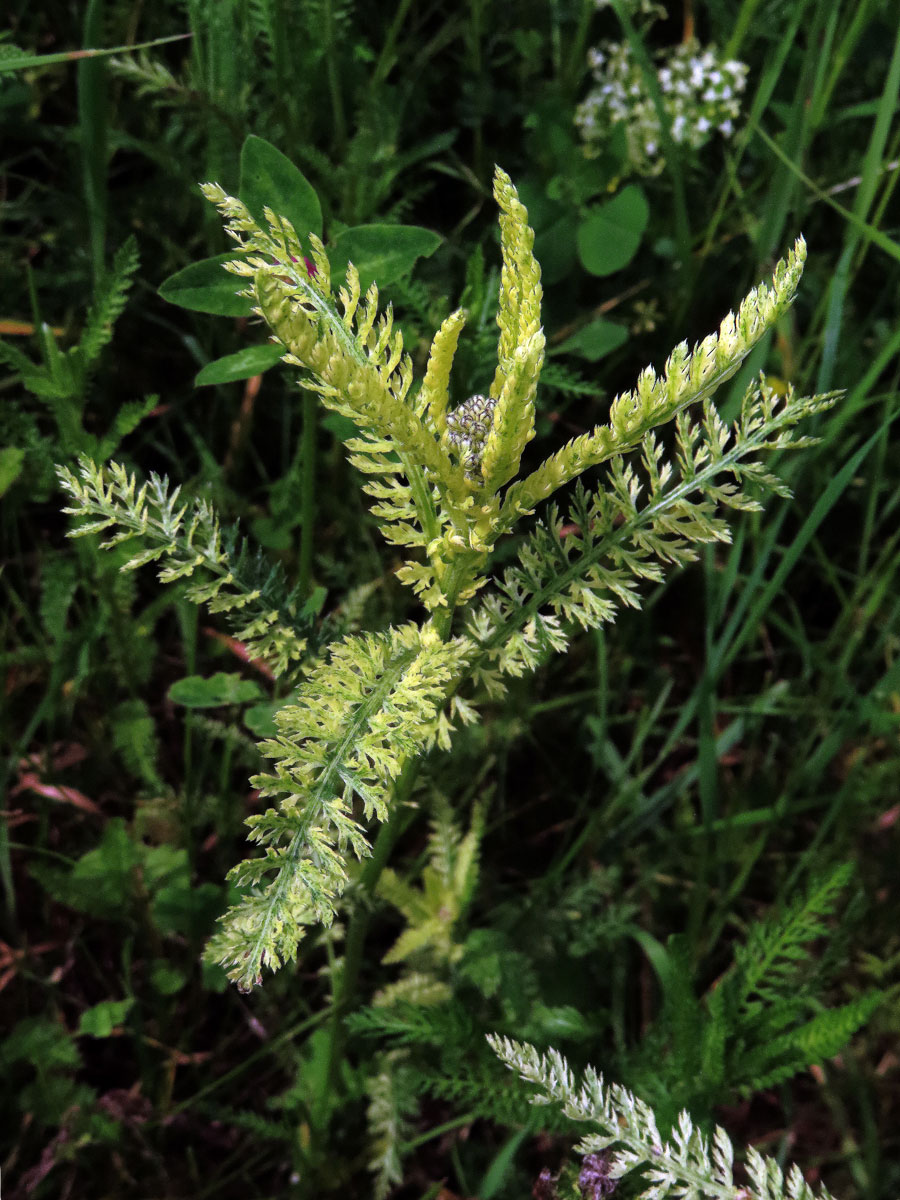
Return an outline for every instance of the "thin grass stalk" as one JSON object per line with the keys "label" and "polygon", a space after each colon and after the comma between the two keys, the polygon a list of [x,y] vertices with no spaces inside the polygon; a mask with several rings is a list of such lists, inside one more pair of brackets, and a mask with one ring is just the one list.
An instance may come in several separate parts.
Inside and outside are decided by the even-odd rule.
{"label": "thin grass stalk", "polygon": [[[78,113],[83,186],[89,238],[91,267],[94,291],[98,290],[105,271],[105,250],[107,219],[107,107],[106,66],[101,58],[80,61],[77,70]],[[83,20],[83,44],[88,48],[100,45],[103,35],[104,0],[89,0]]]}

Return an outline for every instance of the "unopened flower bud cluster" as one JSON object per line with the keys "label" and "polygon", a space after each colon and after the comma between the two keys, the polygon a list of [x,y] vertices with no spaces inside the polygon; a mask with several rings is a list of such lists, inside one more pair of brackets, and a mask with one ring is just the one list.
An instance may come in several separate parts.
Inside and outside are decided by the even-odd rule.
{"label": "unopened flower bud cluster", "polygon": [[447,440],[459,455],[466,477],[471,480],[480,480],[480,465],[487,437],[491,428],[496,399],[475,393],[447,415]]}
{"label": "unopened flower bud cluster", "polygon": [[[740,113],[740,98],[746,86],[747,66],[735,60],[724,60],[713,46],[703,48],[694,39],[663,52],[656,72],[672,141],[697,149],[717,132],[724,137],[731,136]],[[589,58],[597,85],[576,110],[576,123],[588,150],[600,149],[616,124],[623,123],[626,131],[628,164],[638,174],[652,175],[663,169],[659,113],[647,89],[645,79],[628,43],[606,43],[590,52]]]}

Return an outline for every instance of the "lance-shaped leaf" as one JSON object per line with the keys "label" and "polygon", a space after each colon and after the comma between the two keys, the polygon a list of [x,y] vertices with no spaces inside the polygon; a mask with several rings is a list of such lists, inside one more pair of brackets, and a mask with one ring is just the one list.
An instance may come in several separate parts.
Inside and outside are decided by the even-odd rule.
{"label": "lance-shaped leaf", "polygon": [[492,423],[482,457],[481,470],[485,492],[490,495],[516,475],[523,450],[534,435],[534,399],[543,359],[544,337],[541,327],[541,299],[540,268],[533,254],[534,234],[528,224],[528,214],[508,176],[496,167],[493,193],[500,208],[501,247],[503,262],[497,320],[500,331],[498,346],[498,364],[490,392],[495,404]]}

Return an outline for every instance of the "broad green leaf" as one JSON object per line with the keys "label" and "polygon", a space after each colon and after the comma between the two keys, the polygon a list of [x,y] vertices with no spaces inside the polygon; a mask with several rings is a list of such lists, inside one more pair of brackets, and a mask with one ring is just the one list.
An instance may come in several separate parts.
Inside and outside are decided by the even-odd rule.
{"label": "broad green leaf", "polygon": [[582,327],[570,337],[552,349],[553,354],[565,353],[576,354],[590,361],[596,361],[617,348],[627,340],[628,332],[624,326],[599,318]]}
{"label": "broad green leaf", "polygon": [[77,1034],[103,1038],[109,1037],[113,1029],[121,1024],[134,1002],[133,997],[117,1001],[103,1001],[84,1011],[80,1017]]}
{"label": "broad green leaf", "polygon": [[67,1115],[80,1108],[84,1112],[93,1112],[97,1093],[88,1085],[77,1082],[71,1075],[54,1073],[47,1075],[40,1075],[16,1092],[15,1101],[20,1111],[28,1116],[28,1122],[34,1127],[54,1127],[63,1125]]}
{"label": "broad green leaf", "polygon": [[21,473],[24,461],[25,453],[23,449],[11,446],[0,450],[0,496],[4,495]]}
{"label": "broad green leaf", "polygon": [[305,241],[310,231],[320,238],[322,233],[322,212],[316,192],[302,173],[285,155],[269,142],[255,135],[249,135],[244,142],[241,153],[239,196],[259,225],[265,229],[263,210],[267,207],[288,219],[301,239]]}
{"label": "broad green leaf", "polygon": [[545,188],[549,199],[562,201],[568,205],[581,205],[608,188],[610,174],[601,167],[599,159],[586,157],[576,153],[570,158],[564,171],[550,179]]}
{"label": "broad green leaf", "polygon": [[244,712],[243,717],[246,727],[259,739],[268,738],[276,736],[278,731],[275,719],[275,713],[287,703],[286,699],[254,704]]}
{"label": "broad green leaf", "polygon": [[193,675],[174,682],[169,689],[168,696],[173,702],[192,709],[214,708],[234,704],[240,704],[264,698],[262,690],[255,681],[246,679],[235,673],[220,673],[208,677]]}
{"label": "broad green leaf", "polygon": [[574,216],[567,211],[550,225],[535,232],[535,255],[540,263],[542,282],[547,286],[560,282],[571,274],[576,262],[576,225]]}
{"label": "broad green leaf", "polygon": [[533,1022],[547,1040],[566,1038],[572,1040],[585,1040],[596,1033],[596,1027],[578,1009],[571,1005],[549,1006],[539,1003],[534,1006],[531,1016]]}
{"label": "broad green leaf", "polygon": [[350,261],[357,268],[363,293],[375,281],[381,289],[410,271],[419,257],[429,257],[441,243],[440,235],[422,227],[399,225],[363,225],[349,228],[339,233],[328,253],[334,277],[340,278]]}
{"label": "broad green leaf", "polygon": [[577,243],[580,260],[587,271],[598,276],[610,274],[626,265],[638,249],[649,218],[649,206],[642,189],[636,185],[629,185],[610,201],[591,208],[579,226],[577,233]]}
{"label": "broad green leaf", "polygon": [[192,885],[189,876],[182,882],[173,882],[161,888],[154,898],[151,908],[154,923],[158,930],[165,934],[179,934],[197,943],[211,933],[216,918],[223,910],[223,887],[211,882]]}
{"label": "broad green leaf", "polygon": [[6,1066],[19,1061],[30,1063],[39,1073],[80,1066],[80,1055],[76,1044],[62,1023],[44,1017],[36,1016],[24,1018],[16,1024],[7,1038],[0,1042],[0,1058]]}
{"label": "broad green leaf", "polygon": [[544,190],[526,180],[518,189],[520,199],[527,209],[529,223],[535,234],[534,253],[541,267],[541,279],[545,286],[558,282],[570,274],[576,262],[576,238],[577,218],[571,207],[555,199],[551,199]]}
{"label": "broad green leaf", "polygon": [[246,379],[264,372],[279,362],[284,354],[284,347],[271,343],[265,343],[258,345],[250,346],[234,353],[212,361],[201,369],[194,381],[196,386],[220,384]]}
{"label": "broad green leaf", "polygon": [[300,511],[295,511],[290,517],[262,515],[253,519],[251,524],[251,528],[254,539],[267,549],[280,553],[290,549],[294,540],[292,531],[301,520]]}
{"label": "broad green leaf", "polygon": [[70,871],[53,863],[34,862],[28,871],[55,900],[73,909],[99,917],[120,919],[127,918],[134,893],[134,870],[141,862],[141,849],[130,837],[123,821],[116,817],[107,824],[100,844],[80,857]]}
{"label": "broad green leaf", "polygon": [[182,847],[164,844],[156,846],[146,847],[142,869],[143,881],[148,892],[155,893],[161,888],[172,883],[185,884],[190,881],[190,867],[187,851]]}
{"label": "broad green leaf", "polygon": [[150,972],[150,980],[152,985],[160,994],[168,996],[173,995],[182,990],[188,981],[185,973],[162,959],[158,959],[153,962]]}
{"label": "broad green leaf", "polygon": [[252,310],[252,303],[248,298],[237,295],[243,284],[240,278],[225,271],[223,264],[235,260],[237,251],[221,254],[189,265],[166,279],[159,287],[159,293],[162,298],[172,303],[188,309],[223,316],[249,316]]}

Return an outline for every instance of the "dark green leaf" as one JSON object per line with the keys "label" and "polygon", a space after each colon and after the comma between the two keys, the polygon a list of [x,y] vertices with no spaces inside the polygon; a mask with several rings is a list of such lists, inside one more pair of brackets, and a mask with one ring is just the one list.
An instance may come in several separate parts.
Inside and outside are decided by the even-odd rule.
{"label": "dark green leaf", "polygon": [[62,1024],[44,1017],[29,1017],[18,1022],[10,1034],[0,1045],[0,1061],[6,1066],[19,1061],[28,1062],[40,1072],[80,1066],[80,1058],[77,1046]]}
{"label": "dark green leaf", "polygon": [[321,209],[316,192],[299,169],[277,148],[259,136],[249,135],[242,146],[239,196],[261,228],[266,228],[263,213],[264,207],[269,207],[275,213],[288,219],[301,239],[305,242],[310,231],[320,238],[322,234],[322,218]]}
{"label": "dark green leaf", "polygon": [[576,262],[576,226],[574,217],[570,212],[566,212],[550,225],[535,233],[535,254],[541,265],[541,277],[545,285],[549,286],[562,280],[571,274]]}
{"label": "dark green leaf", "polygon": [[71,1076],[53,1073],[48,1076],[39,1077],[25,1085],[16,1095],[16,1102],[20,1111],[28,1116],[29,1123],[33,1122],[37,1127],[62,1125],[68,1114],[79,1108],[84,1112],[90,1111],[96,1099],[96,1091],[87,1085],[77,1082]]}
{"label": "dark green leaf", "polygon": [[263,693],[260,687],[255,681],[246,679],[235,673],[228,674],[220,672],[210,677],[194,676],[186,677],[173,683],[169,689],[168,696],[173,702],[192,709],[214,708],[234,704],[240,704],[263,698]]}
{"label": "dark green leaf", "polygon": [[0,450],[0,497],[4,494],[12,485],[21,473],[24,462],[25,452],[20,448],[12,446]]}
{"label": "dark green leaf", "polygon": [[429,257],[441,243],[440,235],[421,227],[398,225],[361,225],[344,230],[337,237],[333,248],[328,251],[334,277],[339,279],[351,261],[359,271],[361,287],[364,292],[375,281],[381,289],[409,272],[419,257]]}
{"label": "dark green leaf", "polygon": [[649,218],[649,206],[642,189],[636,185],[629,185],[610,201],[592,208],[579,226],[577,233],[578,253],[583,266],[591,273],[600,276],[610,274],[626,265],[638,249]]}
{"label": "dark green leaf", "polygon": [[172,883],[160,889],[153,901],[151,910],[156,928],[164,934],[179,934],[196,943],[210,934],[216,918],[222,913],[224,905],[223,888],[219,885],[209,882],[192,886],[188,877],[183,883]]}
{"label": "dark green leaf", "polygon": [[275,713],[286,703],[285,699],[253,705],[244,712],[243,717],[245,725],[257,738],[269,738],[277,735],[277,726],[274,719]]}
{"label": "dark green leaf", "polygon": [[187,980],[185,973],[164,960],[154,960],[150,973],[150,979],[153,986],[160,994],[168,996],[173,995],[182,990],[186,984]]}
{"label": "dark green leaf", "polygon": [[562,343],[552,349],[552,354],[565,353],[575,354],[591,361],[596,361],[617,348],[627,340],[628,332],[624,326],[598,318],[583,327]]}
{"label": "dark green leaf", "polygon": [[217,359],[204,366],[194,380],[196,386],[220,384],[246,379],[264,372],[279,362],[285,352],[282,346],[270,342],[258,345],[250,346],[232,354]]}
{"label": "dark green leaf", "polygon": [[84,1011],[81,1015],[77,1031],[78,1035],[86,1035],[102,1038],[109,1037],[113,1029],[121,1024],[134,1002],[133,997],[117,1001],[103,1001]]}
{"label": "dark green leaf", "polygon": [[548,1006],[538,1003],[532,1011],[532,1020],[543,1037],[550,1043],[563,1038],[574,1040],[585,1040],[596,1033],[596,1029],[580,1011],[571,1005]]}
{"label": "dark green leaf", "polygon": [[169,277],[160,285],[159,292],[163,299],[187,309],[223,316],[249,316],[253,305],[249,299],[236,294],[244,285],[240,278],[224,270],[223,264],[236,260],[236,252],[221,254],[192,264]]}
{"label": "dark green leaf", "polygon": [[30,873],[56,901],[72,908],[99,917],[127,918],[134,891],[134,869],[141,860],[141,849],[130,837],[121,818],[115,818],[108,823],[99,846],[80,857],[69,872],[50,863],[34,862],[29,869]]}
{"label": "dark green leaf", "polygon": [[303,606],[301,615],[305,617],[312,617],[320,613],[328,594],[327,589],[320,586],[313,589]]}

